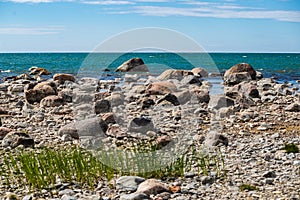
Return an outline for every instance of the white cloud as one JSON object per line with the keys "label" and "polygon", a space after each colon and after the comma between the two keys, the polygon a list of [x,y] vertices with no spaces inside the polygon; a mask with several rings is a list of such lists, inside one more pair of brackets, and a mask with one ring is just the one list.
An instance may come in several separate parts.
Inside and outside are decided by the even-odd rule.
{"label": "white cloud", "polygon": [[81,2],[85,4],[100,5],[128,5],[133,4],[135,3],[131,1],[117,0],[101,0],[103,1],[99,0],[101,1],[83,1]]}
{"label": "white cloud", "polygon": [[0,36],[1,34],[10,35],[42,35],[57,34],[64,30],[62,27],[0,27]]}
{"label": "white cloud", "polygon": [[214,6],[200,7],[192,7],[194,8],[188,7],[182,8],[174,7],[152,6],[135,6],[132,12],[139,13],[137,14],[152,16],[181,16],[204,17],[222,18],[255,19],[272,19],[280,21],[296,22],[300,22],[300,11],[271,10],[263,10],[259,9],[255,10],[251,9],[245,10],[241,10],[241,8],[227,7]]}

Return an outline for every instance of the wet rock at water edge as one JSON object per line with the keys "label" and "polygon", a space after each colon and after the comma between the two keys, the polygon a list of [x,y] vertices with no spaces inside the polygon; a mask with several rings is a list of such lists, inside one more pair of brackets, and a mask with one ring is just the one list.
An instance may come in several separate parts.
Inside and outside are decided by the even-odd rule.
{"label": "wet rock at water edge", "polygon": [[29,69],[30,73],[30,75],[50,75],[51,73],[47,70],[43,68],[39,68],[39,67],[34,66]]}
{"label": "wet rock at water edge", "polygon": [[73,75],[67,74],[56,74],[53,76],[53,80],[58,82],[59,84],[63,84],[67,81],[74,82],[76,81],[76,79]]}
{"label": "wet rock at water edge", "polygon": [[233,66],[228,70],[225,72],[224,77],[224,83],[229,85],[233,85],[243,82],[241,81],[246,81],[255,80],[256,78],[256,72],[252,66],[250,64],[246,63],[241,63]]}
{"label": "wet rock at water edge", "polygon": [[118,67],[115,71],[118,72],[147,72],[149,71],[143,60],[140,58],[133,58],[129,60],[128,60]]}

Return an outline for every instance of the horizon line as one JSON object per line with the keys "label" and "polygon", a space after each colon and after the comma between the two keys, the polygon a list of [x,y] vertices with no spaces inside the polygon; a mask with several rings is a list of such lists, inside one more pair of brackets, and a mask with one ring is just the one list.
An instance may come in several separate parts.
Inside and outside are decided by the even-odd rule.
{"label": "horizon line", "polygon": [[153,51],[149,51],[131,52],[122,52],[114,51],[108,52],[110,51],[105,52],[101,52],[85,51],[10,51],[4,52],[0,51],[1,54],[18,53],[16,54],[29,53],[89,53],[87,54],[92,53],[209,53],[249,53],[247,54],[256,53],[274,53],[283,54],[287,53],[294,54],[300,53],[300,51],[296,52],[292,51],[291,52],[269,51],[270,52],[264,51],[205,51],[201,52],[197,51],[181,51],[167,52]]}

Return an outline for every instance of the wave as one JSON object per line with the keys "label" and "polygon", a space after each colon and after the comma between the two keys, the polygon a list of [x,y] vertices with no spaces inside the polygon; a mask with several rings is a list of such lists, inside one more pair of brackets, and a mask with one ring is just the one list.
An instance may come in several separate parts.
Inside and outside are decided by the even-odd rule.
{"label": "wave", "polygon": [[0,73],[10,73],[12,71],[10,70],[0,70]]}

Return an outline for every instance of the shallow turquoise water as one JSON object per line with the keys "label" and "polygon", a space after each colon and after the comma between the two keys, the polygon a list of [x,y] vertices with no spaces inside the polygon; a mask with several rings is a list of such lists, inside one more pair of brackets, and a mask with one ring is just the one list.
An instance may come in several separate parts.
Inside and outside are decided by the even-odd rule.
{"label": "shallow turquoise water", "polygon": [[168,68],[183,69],[190,69],[194,67],[202,67],[213,73],[224,72],[225,70],[238,63],[245,62],[250,63],[257,71],[261,71],[265,77],[276,77],[280,81],[287,81],[292,82],[296,80],[300,80],[300,53],[212,53],[208,54],[186,53],[182,54],[164,53],[129,53],[125,54],[107,53],[96,54],[80,53],[0,53],[0,78],[24,73],[32,66],[36,66],[45,68],[54,74],[55,73],[66,73],[77,74],[79,69],[87,74],[97,77],[101,76],[103,70],[108,69],[113,70],[125,61],[134,57],[141,57],[150,69],[150,72],[155,75],[160,73]]}

